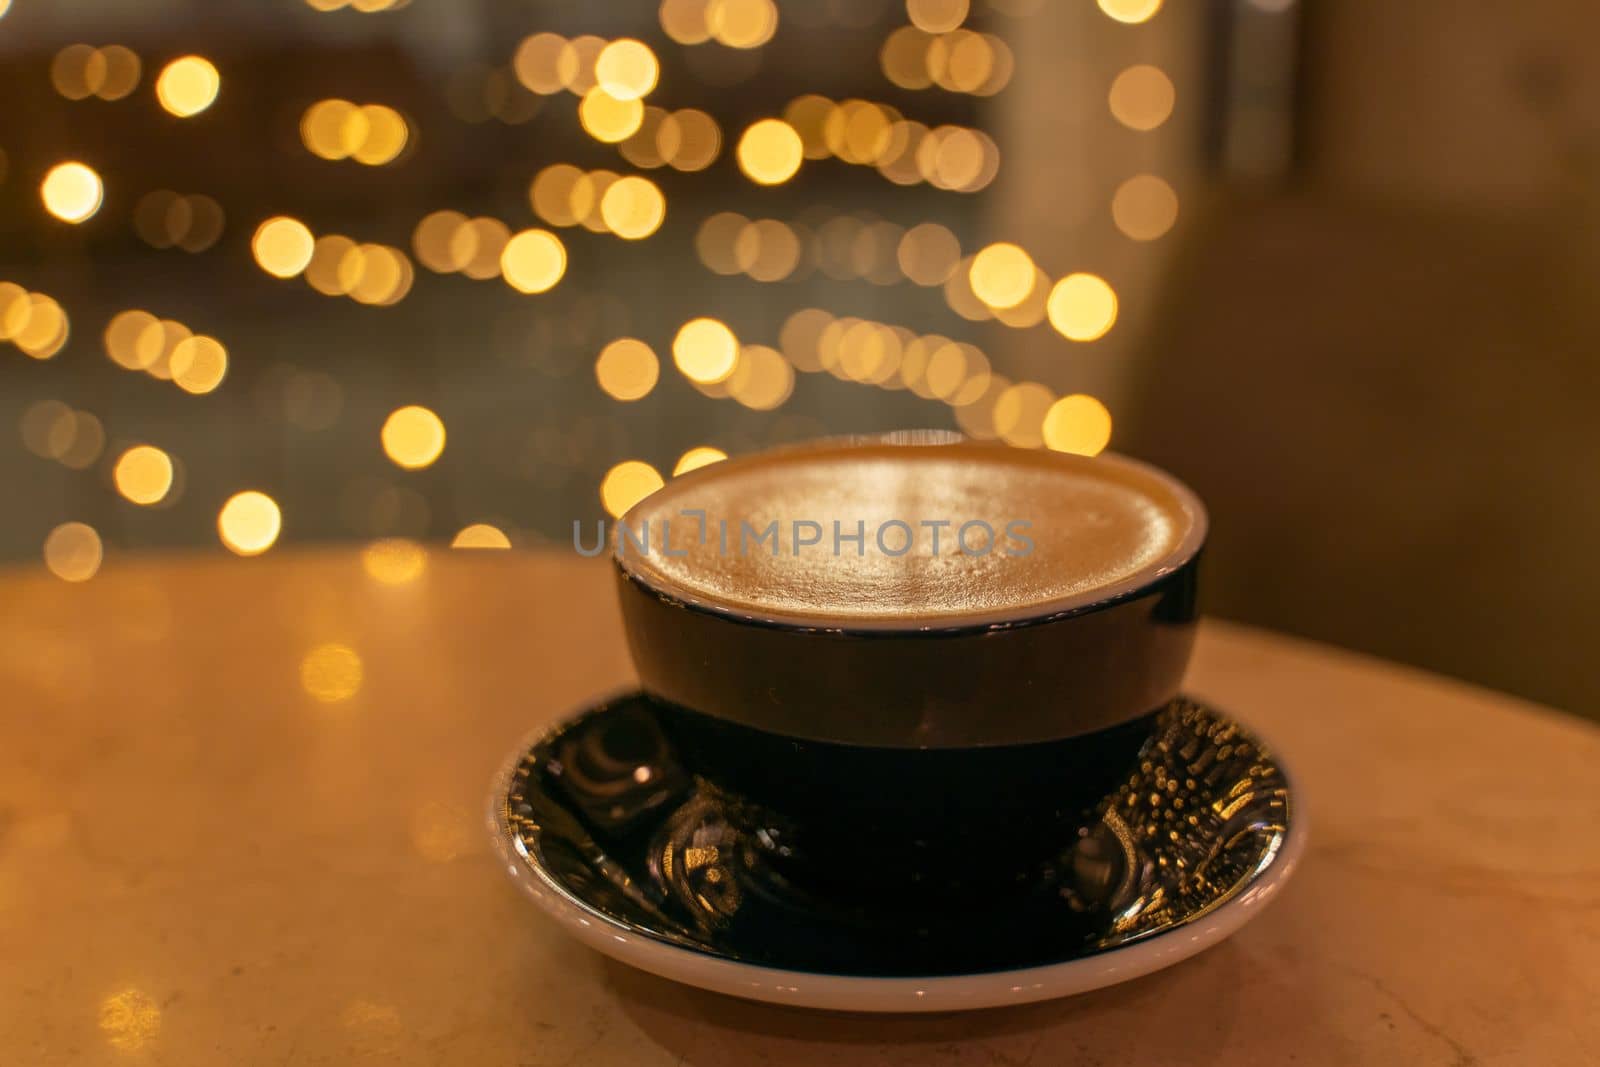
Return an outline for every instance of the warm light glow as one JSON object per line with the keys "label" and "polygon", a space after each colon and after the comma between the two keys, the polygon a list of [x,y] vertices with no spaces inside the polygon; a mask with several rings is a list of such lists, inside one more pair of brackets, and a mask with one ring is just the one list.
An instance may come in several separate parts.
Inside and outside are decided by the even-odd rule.
{"label": "warm light glow", "polygon": [[674,466],[673,477],[679,476],[694,470],[728,459],[727,453],[713,446],[696,446],[683,453]]}
{"label": "warm light glow", "polygon": [[727,380],[728,394],[744,407],[759,411],[770,411],[782,406],[794,390],[794,370],[780,352],[765,345],[748,345],[741,348],[734,372]]}
{"label": "warm light glow", "polygon": [[1111,18],[1122,23],[1135,24],[1144,22],[1152,17],[1160,10],[1163,0],[1098,0],[1100,9]]}
{"label": "warm light glow", "polygon": [[414,581],[422,575],[426,569],[428,559],[426,549],[415,541],[405,538],[384,538],[371,543],[362,549],[362,566],[371,579],[386,585],[402,585]]}
{"label": "warm light glow", "polygon": [[227,373],[228,359],[225,348],[213,338],[203,335],[194,335],[175,344],[168,358],[171,379],[187,392],[198,395],[211,392],[220,385]]}
{"label": "warm light glow", "polygon": [[[563,91],[576,74],[576,56],[564,38],[554,33],[541,32],[524,39],[519,45],[513,59],[513,70],[519,82],[531,92],[547,96]],[[563,56],[572,56],[567,69],[563,69]]]}
{"label": "warm light glow", "polygon": [[931,36],[915,26],[902,26],[889,35],[879,53],[880,65],[884,74],[893,84],[905,89],[924,89],[933,84],[928,69],[928,56]]}
{"label": "warm light glow", "polygon": [[906,7],[909,20],[918,28],[928,33],[947,33],[959,27],[967,18],[969,7],[968,0],[906,0]]}
{"label": "warm light glow", "polygon": [[614,98],[620,100],[641,99],[655,88],[659,75],[659,65],[653,50],[638,40],[623,38],[611,42],[602,50],[595,63],[595,74],[598,86]]}
{"label": "warm light glow", "polygon": [[799,134],[785,120],[768,118],[758,121],[746,129],[737,146],[737,157],[740,168],[751,180],[764,185],[780,184],[792,178],[799,170],[803,157],[802,143]]}
{"label": "warm light glow", "polygon": [[1111,414],[1100,401],[1086,394],[1072,394],[1056,401],[1045,417],[1042,429],[1044,444],[1052,450],[1090,456],[1098,455],[1109,443],[1112,426]]}
{"label": "warm light glow", "polygon": [[45,360],[54,357],[65,344],[70,334],[70,323],[64,311],[54,299],[42,293],[30,292],[9,284],[0,303],[0,340],[8,340],[34,359]]}
{"label": "warm light glow", "polygon": [[308,695],[323,703],[339,703],[354,697],[360,690],[364,677],[363,663],[358,653],[347,645],[336,643],[327,643],[312,648],[302,660],[300,667],[301,686]]}
{"label": "warm light glow", "polygon": [[311,261],[314,244],[313,234],[304,224],[290,217],[278,216],[265,221],[256,230],[251,242],[252,253],[257,263],[264,271],[278,278],[291,278],[301,273]]}
{"label": "warm light glow", "polygon": [[1122,183],[1115,192],[1112,203],[1112,217],[1118,229],[1133,240],[1146,241],[1157,239],[1169,231],[1176,221],[1178,213],[1178,198],[1170,185],[1157,176],[1145,174],[1133,177]]}
{"label": "warm light glow", "polygon": [[70,223],[81,223],[93,216],[99,209],[103,200],[103,184],[97,172],[81,162],[72,161],[55,165],[45,176],[39,189],[46,210],[57,218]]}
{"label": "warm light glow", "polygon": [[110,1045],[124,1052],[134,1052],[143,1048],[160,1033],[162,1010],[152,997],[139,989],[127,989],[104,998],[100,1006],[98,1025]]}
{"label": "warm light glow", "polygon": [[581,169],[564,162],[544,167],[536,176],[530,188],[530,200],[535,213],[546,222],[555,226],[574,226],[581,220],[573,206],[573,193],[577,185],[585,176]]}
{"label": "warm light glow", "polygon": [[627,460],[613,466],[605,475],[600,486],[600,497],[605,510],[614,518],[620,518],[637,503],[662,487],[665,481],[658,471],[647,463],[636,460]]}
{"label": "warm light glow", "polygon": [[1111,329],[1117,318],[1118,304],[1115,292],[1101,277],[1087,273],[1074,273],[1062,278],[1052,289],[1047,305],[1047,313],[1051,325],[1066,338],[1076,341],[1093,341]]}
{"label": "warm light glow", "polygon": [[529,229],[516,234],[505,244],[500,257],[501,272],[507,283],[520,292],[532,294],[548,291],[560,281],[565,272],[567,259],[564,245],[552,232],[539,229]]}
{"label": "warm light glow", "polygon": [[418,261],[431,270],[438,273],[451,273],[459,270],[466,265],[467,260],[457,258],[452,247],[454,236],[468,221],[467,216],[452,210],[442,210],[431,213],[419,221],[413,233],[412,246]]}
{"label": "warm light glow", "polygon": [[944,284],[954,272],[961,259],[961,250],[958,240],[950,230],[941,224],[929,222],[914,226],[905,232],[898,244],[896,253],[898,265],[907,278],[918,285],[930,287]]}
{"label": "warm light glow", "polygon": [[674,361],[679,370],[692,381],[701,384],[713,384],[724,381],[733,373],[740,348],[736,337],[726,325],[715,319],[702,317],[688,321],[680,328],[673,342]]}
{"label": "warm light glow", "polygon": [[119,313],[112,318],[104,333],[104,342],[108,356],[118,365],[130,370],[145,370],[160,354],[159,350],[141,346],[141,340],[147,329],[158,324],[158,320],[147,312],[137,309],[131,309]]}
{"label": "warm light glow", "polygon": [[484,523],[470,524],[457,533],[451,543],[451,547],[469,549],[511,549],[511,541],[504,532],[494,525]]}
{"label": "warm light glow", "polygon": [[113,471],[113,480],[118,492],[131,502],[146,506],[156,504],[166,497],[173,484],[174,468],[170,456],[161,449],[148,445],[136,445],[126,450],[118,459]]}
{"label": "warm light glow", "polygon": [[659,20],[663,30],[671,39],[680,44],[691,45],[703,43],[710,39],[707,8],[710,0],[662,0],[659,10]]}
{"label": "warm light glow", "polygon": [[192,55],[173,60],[160,72],[156,84],[156,93],[161,106],[170,113],[181,118],[193,116],[209,108],[217,97],[220,86],[220,77],[215,66],[202,57]]}
{"label": "warm light glow", "polygon": [[679,171],[692,172],[703,170],[715,160],[721,148],[721,132],[714,119],[705,112],[690,108],[672,112],[663,119],[657,134],[657,146],[660,153],[670,166]]}
{"label": "warm light glow", "polygon": [[1149,65],[1134,65],[1123,70],[1111,84],[1108,102],[1113,116],[1124,125],[1135,130],[1145,131],[1157,128],[1171,116],[1175,102],[1175,90],[1172,82],[1161,69]]}
{"label": "warm light glow", "polygon": [[402,116],[392,108],[377,104],[369,104],[360,108],[359,113],[365,120],[366,132],[360,143],[348,154],[358,162],[370,166],[378,166],[391,162],[399,156],[409,140],[410,132],[407,124]]}
{"label": "warm light glow", "polygon": [[230,497],[220,510],[217,524],[220,537],[226,547],[240,556],[254,556],[267,551],[276,541],[281,531],[281,513],[275,501],[263,492],[247,490]]}
{"label": "warm light glow", "polygon": [[745,49],[756,48],[768,42],[777,30],[779,14],[772,0],[710,0],[706,9],[706,23],[710,36],[720,43],[731,48]]}
{"label": "warm light glow", "polygon": [[46,566],[56,577],[69,582],[87,581],[97,573],[103,558],[103,547],[99,535],[92,527],[80,522],[67,522],[55,527],[46,538],[43,549],[43,555]]}
{"label": "warm light glow", "polygon": [[1011,386],[1000,393],[995,402],[993,418],[996,433],[1007,443],[1016,447],[1037,448],[1043,444],[1042,427],[1046,415],[1056,399],[1054,392],[1039,383],[1023,382]]}
{"label": "warm light glow", "polygon": [[600,388],[613,399],[626,402],[641,399],[652,391],[659,379],[659,361],[652,349],[643,342],[633,338],[621,338],[607,344],[596,359],[594,370]]}
{"label": "warm light glow", "polygon": [[601,199],[600,210],[602,218],[612,233],[625,239],[636,240],[645,238],[656,232],[664,220],[666,205],[660,189],[648,179],[636,175],[622,177],[607,187]]}
{"label": "warm light glow", "polygon": [[639,129],[642,122],[644,107],[639,99],[618,99],[597,85],[585,94],[579,108],[580,122],[584,130],[597,140],[606,143],[617,143],[626,139]]}
{"label": "warm light glow", "polygon": [[714,273],[726,276],[737,274],[742,270],[737,254],[738,241],[749,224],[749,220],[736,212],[718,212],[705,219],[696,234],[695,243],[696,252],[703,264]]}
{"label": "warm light glow", "polygon": [[774,283],[787,277],[799,266],[801,252],[800,241],[794,230],[786,224],[774,219],[763,219],[743,225],[734,241],[733,258],[736,267],[755,280]]}
{"label": "warm light glow", "polygon": [[399,408],[390,414],[383,425],[380,436],[383,449],[388,458],[402,468],[409,470],[426,468],[437,460],[444,449],[446,441],[445,426],[437,414],[422,406],[412,405]]}
{"label": "warm light glow", "polygon": [[973,258],[970,268],[969,283],[975,295],[991,308],[1010,308],[1022,303],[1033,290],[1036,271],[1032,258],[1017,245],[1002,242],[989,245]]}

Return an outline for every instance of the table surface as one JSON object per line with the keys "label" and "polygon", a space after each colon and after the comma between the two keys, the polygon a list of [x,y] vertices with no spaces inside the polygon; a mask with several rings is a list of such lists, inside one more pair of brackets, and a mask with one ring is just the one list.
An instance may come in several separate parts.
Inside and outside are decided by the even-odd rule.
{"label": "table surface", "polygon": [[0,573],[0,1063],[700,1065],[1347,1064],[1594,1064],[1600,1056],[1600,731],[1571,717],[1390,664],[1216,622],[1204,625],[1189,688],[1259,728],[1298,773],[1314,836],[1300,872],[1270,909],[1228,942],[1159,974],[1068,1000],[968,1014],[896,1018],[826,1014],[747,1003],[678,986],[609,961],[567,939],[515,891],[491,859],[481,816],[488,778],[518,737],[630,676],[605,568],[564,555],[392,551],[117,560],[77,587],[31,571]]}

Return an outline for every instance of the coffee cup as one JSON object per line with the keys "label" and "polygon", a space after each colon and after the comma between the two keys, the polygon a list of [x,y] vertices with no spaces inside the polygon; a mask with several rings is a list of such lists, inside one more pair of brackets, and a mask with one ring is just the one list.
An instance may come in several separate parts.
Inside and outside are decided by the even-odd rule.
{"label": "coffee cup", "polygon": [[1172,476],[1130,458],[1021,451],[933,434],[827,440],[726,460],[682,476],[628,511],[613,533],[613,564],[628,646],[642,687],[655,701],[662,730],[682,763],[783,879],[847,895],[911,895],[945,901],[1027,885],[1067,849],[1091,807],[1134,772],[1157,715],[1177,694],[1189,658],[1197,619],[1196,574],[1208,522],[1199,498]]}

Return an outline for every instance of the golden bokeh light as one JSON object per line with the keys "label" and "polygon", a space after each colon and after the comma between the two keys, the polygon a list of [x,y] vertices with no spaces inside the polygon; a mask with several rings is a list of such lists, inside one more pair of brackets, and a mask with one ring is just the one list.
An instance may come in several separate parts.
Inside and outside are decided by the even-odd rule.
{"label": "golden bokeh light", "polygon": [[312,648],[302,659],[299,672],[301,687],[307,695],[322,703],[338,703],[351,699],[360,691],[364,678],[363,660],[354,649],[342,643],[325,643]]}
{"label": "golden bokeh light", "polygon": [[447,209],[430,213],[419,221],[413,232],[412,247],[418,261],[430,270],[439,273],[452,273],[466,267],[467,260],[458,257],[452,242],[457,231],[469,221],[462,213]]}
{"label": "golden bokeh light", "polygon": [[543,229],[529,229],[518,233],[505,243],[500,256],[500,270],[506,282],[513,288],[523,293],[534,294],[546,292],[557,284],[565,273],[567,260],[565,247],[557,236]]}
{"label": "golden bokeh light", "polygon": [[618,100],[642,99],[654,89],[659,77],[659,64],[653,51],[642,42],[628,37],[609,42],[603,49],[595,61],[595,76],[599,87]]}
{"label": "golden bokeh light", "polygon": [[129,95],[138,85],[142,68],[138,56],[128,48],[117,44],[96,48],[81,43],[67,46],[57,53],[51,64],[51,80],[58,93],[70,100],[82,100],[92,96],[108,101],[121,99]]}
{"label": "golden bokeh light", "polygon": [[727,453],[720,449],[710,446],[696,446],[688,450],[681,455],[674,466],[672,474],[676,477],[727,459]]}
{"label": "golden bokeh light", "polygon": [[734,260],[738,269],[757,281],[774,282],[788,277],[799,265],[801,250],[800,240],[792,228],[779,220],[765,219],[749,223],[742,227],[734,243]]}
{"label": "golden bokeh light", "polygon": [[350,153],[351,158],[364,165],[375,166],[387,164],[400,156],[410,139],[410,129],[404,118],[392,108],[377,103],[361,106],[360,113],[366,121],[366,133],[360,144]]}
{"label": "golden bokeh light", "polygon": [[666,203],[660,189],[651,180],[635,175],[620,178],[607,187],[601,199],[600,208],[601,217],[611,232],[624,239],[637,240],[650,236],[660,227],[665,217]]}
{"label": "golden bokeh light", "polygon": [[586,175],[581,169],[570,164],[558,163],[543,168],[535,177],[530,187],[529,196],[534,212],[543,220],[551,225],[563,227],[577,225],[580,217],[573,209],[573,193],[577,185]]}
{"label": "golden bokeh light", "polygon": [[423,545],[409,538],[392,537],[375,540],[362,549],[362,567],[369,577],[381,584],[397,586],[415,581],[425,572],[428,561],[427,551]]}
{"label": "golden bokeh light", "polygon": [[798,172],[804,157],[801,139],[795,129],[783,120],[770,118],[757,121],[745,130],[738,144],[736,153],[740,170],[753,181],[763,185],[777,185],[789,180]]}
{"label": "golden bokeh light", "polygon": [[164,500],[173,485],[174,467],[171,458],[165,451],[151,445],[136,445],[124,451],[115,464],[113,471],[113,480],[118,492],[132,503],[148,506]]}
{"label": "golden bokeh light", "polygon": [[357,105],[342,99],[325,99],[312,104],[303,114],[300,125],[301,141],[310,152],[325,160],[353,159],[366,165],[377,166],[391,162],[401,154],[410,139],[410,129],[404,118],[392,108],[379,104]]}
{"label": "golden bokeh light", "polygon": [[159,325],[156,317],[145,311],[136,308],[117,313],[110,321],[103,335],[107,355],[118,365],[130,370],[144,370],[160,356],[160,349],[142,345],[141,340],[149,328]]}
{"label": "golden bokeh light", "polygon": [[710,39],[710,30],[707,11],[709,0],[662,0],[659,9],[659,22],[664,32],[675,42],[686,45],[702,44]]}
{"label": "golden bokeh light", "polygon": [[1033,284],[1026,297],[1015,305],[1005,308],[992,308],[995,319],[1007,326],[1019,329],[1032,327],[1045,320],[1048,310],[1048,298],[1051,287],[1051,280],[1044,272],[1035,268]]}
{"label": "golden bokeh light", "polygon": [[1006,443],[1016,447],[1037,448],[1043,444],[1042,428],[1046,416],[1057,397],[1047,386],[1033,382],[1022,382],[1009,386],[996,398],[993,415],[995,431]]}
{"label": "golden bokeh light", "polygon": [[438,459],[445,447],[446,435],[444,424],[437,414],[425,407],[410,405],[395,410],[386,419],[381,430],[380,438],[383,449],[388,458],[403,469],[414,470],[428,467]]}
{"label": "golden bokeh light", "polygon": [[597,357],[594,368],[596,379],[601,389],[613,399],[625,402],[636,401],[648,395],[654,388],[659,378],[659,361],[653,350],[642,341],[632,338],[619,338],[606,345]]}
{"label": "golden bokeh light", "polygon": [[1144,22],[1153,17],[1162,7],[1163,0],[1098,0],[1098,5],[1103,12],[1116,21],[1128,24],[1136,24]]}
{"label": "golden bokeh light", "polygon": [[772,0],[710,0],[706,8],[705,21],[709,36],[727,47],[739,49],[757,48],[771,40],[777,30],[779,18],[778,10]]}
{"label": "golden bokeh light", "polygon": [[82,223],[96,214],[103,201],[104,192],[102,180],[95,170],[81,162],[69,161],[55,165],[47,172],[40,185],[40,192],[45,209],[56,218],[71,223]]}
{"label": "golden bokeh light", "polygon": [[1044,444],[1052,450],[1090,456],[1097,455],[1107,447],[1111,438],[1112,422],[1110,413],[1098,399],[1085,394],[1073,394],[1061,398],[1052,405],[1043,421],[1042,432]]}
{"label": "golden bokeh light", "polygon": [[741,349],[735,369],[727,380],[728,394],[744,407],[758,411],[770,411],[781,407],[792,394],[795,382],[793,369],[781,353],[770,347],[762,345],[747,345]]}
{"label": "golden bokeh light", "polygon": [[100,537],[93,527],[81,522],[67,522],[54,527],[46,538],[43,548],[43,556],[46,566],[56,577],[69,582],[82,582],[94,577],[103,561],[103,545]]}
{"label": "golden bokeh light", "polygon": [[619,99],[598,85],[586,92],[579,107],[580,122],[584,130],[596,140],[606,143],[620,143],[640,129],[643,118],[644,106],[638,98]]}
{"label": "golden bokeh light", "polygon": [[706,317],[689,320],[680,328],[673,341],[673,355],[676,366],[691,381],[700,384],[713,384],[723,382],[733,373],[739,352],[739,343],[730,328],[718,320]]}
{"label": "golden bokeh light", "polygon": [[500,529],[492,524],[476,523],[467,526],[457,533],[451,543],[451,547],[467,549],[508,549],[512,547],[509,537]]}
{"label": "golden bokeh light", "polygon": [[823,369],[820,351],[820,344],[823,333],[834,321],[834,317],[824,309],[806,308],[795,312],[788,317],[780,331],[779,342],[783,354],[788,362],[797,370],[808,373],[816,373]]}
{"label": "golden bokeh light", "polygon": [[500,276],[502,254],[511,237],[510,229],[502,222],[490,217],[477,217],[456,228],[451,237],[447,255],[450,260],[461,264],[459,271],[473,280],[486,280]]}
{"label": "golden bokeh light", "polygon": [[991,308],[1011,308],[1025,301],[1035,284],[1036,268],[1027,252],[1015,244],[1001,242],[988,245],[973,257],[969,270],[969,283],[974,294]]}
{"label": "golden bokeh light", "polygon": [[253,257],[261,269],[278,278],[292,278],[304,271],[311,260],[315,242],[311,231],[298,220],[285,216],[276,216],[260,224],[253,235],[251,245]]}
{"label": "golden bokeh light", "polygon": [[948,306],[960,316],[970,321],[986,321],[993,318],[993,310],[975,294],[971,285],[971,267],[974,257],[968,257],[957,266],[943,286],[943,295]]}
{"label": "golden bokeh light", "polygon": [[662,487],[665,481],[659,472],[649,464],[638,460],[626,460],[615,465],[604,475],[600,487],[600,499],[605,510],[614,518],[620,518],[635,505]]}
{"label": "golden bokeh light", "polygon": [[934,38],[929,44],[926,57],[928,75],[933,82],[948,91],[992,95],[1009,80],[1011,60],[1008,48],[998,38],[964,29],[960,29]]}
{"label": "golden bokeh light", "polygon": [[173,60],[162,69],[156,81],[156,93],[161,106],[170,113],[181,118],[190,117],[204,111],[213,104],[220,90],[220,76],[215,66],[203,57],[191,55]]}
{"label": "golden bokeh light", "polygon": [[928,55],[932,38],[929,33],[913,25],[899,27],[889,35],[879,53],[880,66],[886,78],[898,87],[906,89],[925,89],[933,84],[928,65]]}
{"label": "golden bokeh light", "polygon": [[906,0],[907,15],[912,24],[922,31],[932,34],[948,33],[961,25],[965,20],[969,12],[968,0]]}
{"label": "golden bokeh light", "polygon": [[591,232],[600,233],[608,232],[601,208],[605,193],[620,177],[616,173],[601,169],[582,174],[572,187],[570,197],[570,212],[579,224]]}
{"label": "golden bokeh light", "polygon": [[58,401],[48,400],[30,405],[23,413],[20,426],[23,443],[29,451],[42,458],[54,460],[71,469],[78,470],[87,469],[98,459],[105,443],[104,427],[96,417],[85,411],[76,410]]}
{"label": "golden bokeh light", "polygon": [[829,118],[836,108],[834,102],[826,97],[816,94],[806,94],[792,100],[784,109],[783,118],[801,138],[804,158],[814,160],[826,159],[832,154],[824,132]]}
{"label": "golden bokeh light", "polygon": [[903,274],[917,285],[929,287],[942,285],[951,277],[961,260],[960,242],[948,228],[938,223],[926,222],[912,227],[903,234],[896,248],[896,260]]}
{"label": "golden bokeh light", "polygon": [[[565,89],[575,75],[576,56],[564,38],[555,33],[541,32],[525,38],[519,45],[513,58],[513,70],[519,82],[531,92],[541,95],[552,95]],[[568,63],[567,69],[563,70],[563,57],[572,56]]]}
{"label": "golden bokeh light", "polygon": [[663,119],[657,134],[657,149],[671,167],[682,172],[696,172],[709,167],[719,154],[722,141],[721,131],[715,120],[706,112],[691,108],[672,112]]}
{"label": "golden bokeh light", "polygon": [[65,312],[54,299],[42,293],[30,292],[9,282],[0,293],[0,340],[8,340],[29,356],[38,360],[46,360],[55,356],[65,345],[70,335],[70,322]]}
{"label": "golden bokeh light", "polygon": [[175,344],[168,358],[171,379],[186,392],[199,395],[214,391],[227,375],[228,359],[226,350],[216,339],[203,335],[194,335]]}
{"label": "golden bokeh light", "polygon": [[1103,279],[1091,273],[1072,273],[1057,282],[1050,293],[1047,305],[1047,315],[1052,326],[1068,340],[1084,342],[1095,340],[1110,330],[1115,323],[1118,311],[1118,302],[1114,289]]}
{"label": "golden bokeh light", "polygon": [[743,269],[738,261],[737,246],[739,239],[750,222],[745,216],[733,212],[718,212],[706,218],[697,231],[695,242],[696,252],[702,263],[714,273],[726,276],[738,274]]}
{"label": "golden bokeh light", "polygon": [[239,556],[254,556],[263,553],[272,547],[281,532],[282,522],[281,512],[276,502],[265,493],[254,490],[245,490],[231,496],[219,511],[217,526],[220,538],[226,547]]}
{"label": "golden bokeh light", "polygon": [[1110,111],[1119,122],[1134,130],[1147,131],[1157,128],[1169,118],[1175,105],[1175,88],[1166,74],[1155,66],[1141,64],[1128,67],[1116,76],[1111,86],[1108,99]]}
{"label": "golden bokeh light", "polygon": [[1146,174],[1129,178],[1118,187],[1112,199],[1112,216],[1117,228],[1130,238],[1140,241],[1155,240],[1166,234],[1176,222],[1179,207],[1177,195],[1168,183],[1157,176]]}
{"label": "golden bokeh light", "polygon": [[581,35],[567,42],[557,62],[558,74],[568,91],[581,97],[597,86],[595,66],[599,56],[608,42],[603,38],[592,35]]}

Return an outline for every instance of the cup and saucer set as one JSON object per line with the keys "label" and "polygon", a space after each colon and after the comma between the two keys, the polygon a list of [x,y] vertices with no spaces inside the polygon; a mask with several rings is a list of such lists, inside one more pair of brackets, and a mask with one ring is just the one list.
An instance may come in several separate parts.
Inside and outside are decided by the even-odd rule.
{"label": "cup and saucer set", "polygon": [[[522,742],[493,782],[488,821],[511,880],[570,934],[609,957],[675,981],[739,997],[812,1008],[877,1012],[953,1011],[1023,1003],[1085,992],[1165,968],[1219,943],[1259,913],[1288,880],[1305,846],[1305,822],[1282,758],[1228,714],[1179,693],[1197,623],[1196,574],[1207,522],[1200,500],[1172,476],[1123,457],[1042,454],[927,438],[828,441],[717,464],[681,477],[628,513],[642,524],[706,504],[767,517],[776,505],[846,512],[853,499],[927,507],[958,497],[969,508],[1030,507],[1060,521],[1030,534],[1041,546],[1058,527],[1072,556],[1036,558],[1014,578],[956,553],[933,587],[884,598],[882,582],[926,582],[929,570],[848,550],[807,564],[796,547],[730,566],[707,555],[647,553],[617,537],[612,560],[626,635],[641,687],[597,700]],[[1127,566],[1107,567],[1098,548],[1116,544],[1120,500],[1142,530]],[[1062,585],[1054,576],[1084,558],[1093,573]]]}

